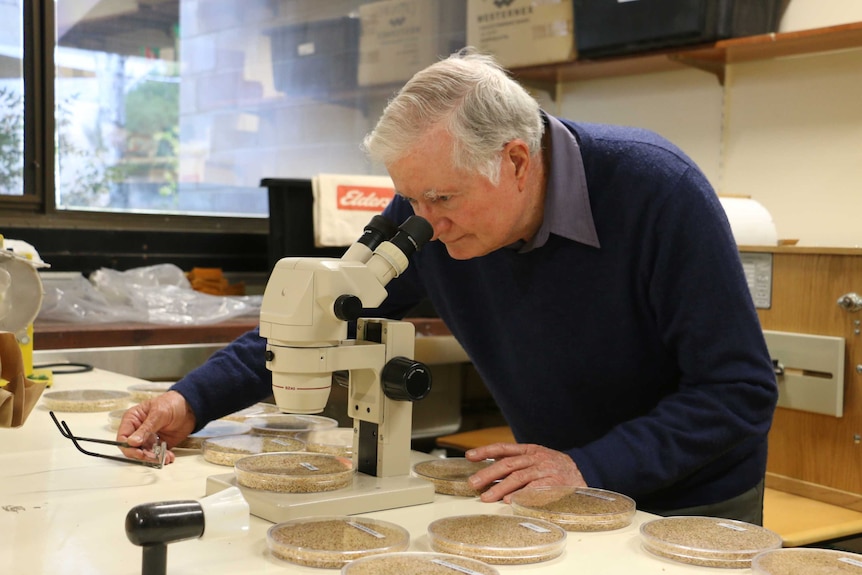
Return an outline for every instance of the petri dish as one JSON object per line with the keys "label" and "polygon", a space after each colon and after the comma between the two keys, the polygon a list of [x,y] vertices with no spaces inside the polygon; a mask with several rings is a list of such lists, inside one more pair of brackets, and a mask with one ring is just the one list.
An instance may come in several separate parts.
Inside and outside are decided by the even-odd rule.
{"label": "petri dish", "polygon": [[306,450],[311,452],[324,453],[346,457],[351,457],[353,453],[353,448],[354,432],[353,428],[343,427],[338,427],[334,428],[310,431],[299,434],[296,437],[303,440],[306,445]]}
{"label": "petri dish", "polygon": [[285,414],[279,413],[277,414],[267,414],[247,419],[245,423],[249,424],[255,433],[270,435],[290,435],[294,436],[309,431],[335,428],[339,425],[335,419],[315,415]]}
{"label": "petri dish", "polygon": [[253,434],[244,434],[209,438],[202,442],[202,455],[206,461],[220,465],[233,466],[240,458],[261,453],[290,451],[296,452],[305,450],[305,442],[293,437],[264,436]]}
{"label": "petri dish", "polygon": [[120,409],[113,410],[108,413],[108,425],[110,429],[115,431],[118,430],[123,416],[126,411],[125,407]]}
{"label": "petri dish", "polygon": [[210,422],[200,430],[190,435],[175,447],[186,449],[201,449],[203,441],[210,438],[245,434],[251,432],[251,427],[245,424],[238,422],[234,422],[218,420]]}
{"label": "petri dish", "polygon": [[87,412],[110,411],[127,407],[132,395],[128,391],[109,390],[85,390],[56,391],[44,393],[42,397],[46,408],[53,411],[64,412]]}
{"label": "petri dish", "polygon": [[139,402],[158,396],[168,391],[173,382],[147,382],[138,384],[131,385],[126,389],[131,393],[132,401]]}
{"label": "petri dish", "polygon": [[432,550],[439,552],[465,556],[492,564],[523,564],[543,562],[559,556],[565,548],[567,532],[553,523],[539,519],[510,515],[477,514],[448,517],[436,520],[428,526],[428,534]]}
{"label": "petri dish", "polygon": [[757,575],[862,575],[862,555],[854,553],[830,549],[806,548],[798,548],[785,548],[767,551],[759,554],[752,559],[752,572]]}
{"label": "petri dish", "polygon": [[354,516],[323,516],[311,518],[301,518],[273,525],[267,532],[267,542],[269,550],[275,557],[296,564],[321,568],[340,568],[350,561],[376,554],[406,550],[409,546],[410,538],[408,531],[400,526],[386,521]]}
{"label": "petri dish", "polygon": [[355,470],[352,460],[327,454],[304,452],[274,452],[243,457],[236,461],[234,470],[238,483],[243,486],[259,490],[284,493],[312,493],[337,490],[351,485],[355,474]]}
{"label": "petri dish", "polygon": [[464,458],[442,458],[425,461],[413,465],[413,475],[432,482],[436,493],[459,496],[472,497],[477,496],[489,486],[481,490],[477,490],[470,486],[467,479],[476,472],[490,465],[491,461],[472,462]]}
{"label": "petri dish", "polygon": [[511,496],[511,506],[514,513],[518,515],[543,519],[559,525],[568,531],[604,531],[624,528],[631,524],[636,512],[635,501],[624,495],[611,491],[593,488],[566,486],[550,486],[522,489]]}
{"label": "petri dish", "polygon": [[225,416],[221,418],[223,420],[245,422],[249,418],[270,414],[277,414],[281,412],[276,405],[269,403],[261,402]]}
{"label": "petri dish", "polygon": [[426,552],[393,552],[360,558],[345,565],[341,571],[341,575],[377,575],[400,574],[442,575],[499,575],[499,571],[494,567],[478,560],[456,555]]}
{"label": "petri dish", "polygon": [[643,547],[653,554],[682,563],[712,567],[737,568],[749,568],[753,559],[758,553],[782,547],[782,539],[778,534],[759,526],[744,522],[722,518],[698,516],[676,516],[658,519],[642,524],[640,530]]}

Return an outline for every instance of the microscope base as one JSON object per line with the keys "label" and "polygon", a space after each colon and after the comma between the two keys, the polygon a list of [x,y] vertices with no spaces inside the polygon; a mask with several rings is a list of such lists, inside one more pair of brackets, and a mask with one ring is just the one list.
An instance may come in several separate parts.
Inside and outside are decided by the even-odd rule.
{"label": "microscope base", "polygon": [[333,491],[310,493],[279,493],[248,488],[238,485],[234,474],[230,473],[207,477],[206,494],[210,495],[233,486],[239,488],[248,504],[251,514],[274,523],[279,523],[300,517],[340,515],[354,515],[433,502],[435,493],[433,484],[426,480],[408,475],[382,478],[357,473],[351,486]]}

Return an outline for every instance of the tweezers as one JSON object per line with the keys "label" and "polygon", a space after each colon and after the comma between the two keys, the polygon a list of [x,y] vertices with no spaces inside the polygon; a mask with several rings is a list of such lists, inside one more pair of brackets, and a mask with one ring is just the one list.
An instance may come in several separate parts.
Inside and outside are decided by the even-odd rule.
{"label": "tweezers", "polygon": [[52,410],[48,413],[63,436],[71,440],[74,445],[78,450],[86,455],[127,463],[135,464],[160,469],[164,466],[165,459],[168,451],[166,442],[159,442],[158,435],[152,451],[156,457],[157,461],[148,461],[116,456],[107,455],[87,450],[82,447],[78,442],[90,442],[127,448],[140,448],[130,445],[126,442],[122,442],[93,438],[80,437],[73,434],[65,421],[58,421]]}

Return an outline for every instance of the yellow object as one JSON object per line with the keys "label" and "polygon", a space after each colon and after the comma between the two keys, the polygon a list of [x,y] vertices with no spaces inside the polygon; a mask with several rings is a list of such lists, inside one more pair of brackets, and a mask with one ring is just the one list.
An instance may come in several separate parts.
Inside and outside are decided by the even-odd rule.
{"label": "yellow object", "polygon": [[[29,244],[15,240],[7,240],[0,234],[0,331],[13,334],[21,350],[24,374],[28,378],[35,375],[33,368],[33,340],[34,336],[33,323],[41,307],[43,292],[42,283],[37,268],[48,267]],[[51,379],[42,371],[38,374],[40,379]],[[0,386],[7,385],[0,381]]]}

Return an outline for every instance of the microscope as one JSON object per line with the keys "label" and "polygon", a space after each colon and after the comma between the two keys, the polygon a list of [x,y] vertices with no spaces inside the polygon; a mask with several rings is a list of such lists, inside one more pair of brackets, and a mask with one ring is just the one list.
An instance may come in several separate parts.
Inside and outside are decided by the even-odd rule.
{"label": "microscope", "polygon": [[[434,496],[433,485],[424,480],[410,476],[411,463],[412,403],[428,395],[431,385],[430,369],[412,359],[416,329],[410,322],[362,317],[363,309],[376,308],[387,298],[386,284],[407,269],[410,256],[432,238],[433,231],[428,221],[414,215],[397,228],[383,216],[375,216],[341,258],[285,257],[275,264],[264,292],[260,317],[260,335],[267,339],[265,362],[272,375],[273,396],[281,412],[299,414],[320,413],[326,406],[333,382],[348,382],[348,414],[354,421],[353,459],[357,473],[352,486],[342,490],[308,494],[284,494],[245,490],[252,514],[276,522],[307,515],[346,515],[431,502]],[[210,489],[224,488],[236,483],[230,479],[216,477],[207,482]],[[356,338],[348,338],[349,322],[356,322]]]}

